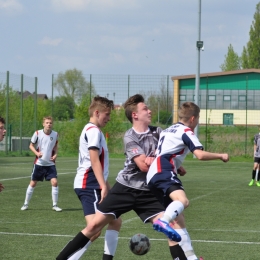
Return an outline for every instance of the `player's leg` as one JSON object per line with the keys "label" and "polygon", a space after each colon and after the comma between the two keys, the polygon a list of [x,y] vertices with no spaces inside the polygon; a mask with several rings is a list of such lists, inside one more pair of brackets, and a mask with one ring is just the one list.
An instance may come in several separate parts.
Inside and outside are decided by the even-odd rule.
{"label": "player's leg", "polygon": [[24,204],[21,209],[22,210],[27,210],[28,208],[29,203],[31,199],[35,188],[37,184],[37,181],[41,181],[43,180],[44,172],[42,170],[41,166],[35,165],[34,164],[33,170],[31,176],[31,180],[27,188],[25,198]]}
{"label": "player's leg", "polygon": [[101,231],[104,226],[114,219],[114,216],[110,214],[103,215],[103,214],[97,211],[93,219],[85,229],[84,229],[75,236],[74,239],[69,242],[62,250],[59,254],[56,259],[59,260],[64,260],[69,258],[67,257],[71,257],[85,246],[86,246],[90,239],[92,237],[100,231]]}
{"label": "player's leg", "polygon": [[54,165],[50,166],[45,166],[46,172],[45,178],[46,180],[47,181],[51,180],[50,181],[52,188],[51,195],[52,193],[52,209],[57,212],[61,212],[63,210],[59,207],[58,206],[58,202],[59,190],[57,176],[56,166]]}
{"label": "player's leg", "polygon": [[105,242],[104,249],[103,260],[112,260],[115,254],[118,242],[118,238],[120,227],[121,229],[122,222],[121,218],[119,218],[111,221],[108,225],[105,235]]}
{"label": "player's leg", "polygon": [[258,168],[258,158],[254,157],[254,163],[252,173],[252,178],[249,184],[247,185],[252,186],[254,184],[256,176],[256,172]]}
{"label": "player's leg", "polygon": [[[260,177],[259,172],[259,163],[260,161],[258,160],[258,164],[256,171],[256,184],[259,188],[260,185],[259,181]],[[260,158],[258,158],[259,160]]]}

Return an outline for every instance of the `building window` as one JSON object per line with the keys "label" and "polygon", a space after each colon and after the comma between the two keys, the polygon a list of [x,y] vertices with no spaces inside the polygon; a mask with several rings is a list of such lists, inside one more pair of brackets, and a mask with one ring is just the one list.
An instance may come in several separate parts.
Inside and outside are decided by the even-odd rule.
{"label": "building window", "polygon": [[[193,101],[195,101],[195,95],[193,95]],[[201,96],[199,94],[199,102],[201,100]]]}
{"label": "building window", "polygon": [[208,98],[209,101],[216,101],[216,96],[214,95],[209,95]]}
{"label": "building window", "polygon": [[179,101],[186,101],[186,95],[180,95],[179,97]]}
{"label": "building window", "polygon": [[246,101],[246,96],[244,95],[240,95],[239,97],[239,101]]}
{"label": "building window", "polygon": [[231,101],[231,96],[229,95],[224,95],[223,97],[223,101]]}

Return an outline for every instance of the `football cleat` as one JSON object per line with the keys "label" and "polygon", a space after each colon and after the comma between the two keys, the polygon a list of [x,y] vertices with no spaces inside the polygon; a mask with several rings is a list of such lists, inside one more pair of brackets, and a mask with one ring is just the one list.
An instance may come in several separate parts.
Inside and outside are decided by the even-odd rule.
{"label": "football cleat", "polygon": [[28,209],[28,204],[24,204],[21,209],[23,211]]}
{"label": "football cleat", "polygon": [[254,184],[254,180],[252,179],[248,185],[251,186]]}
{"label": "football cleat", "polygon": [[257,180],[256,184],[259,188],[260,185],[259,180],[258,182]]}
{"label": "football cleat", "polygon": [[52,208],[53,210],[57,212],[61,212],[63,210],[60,208],[56,205],[55,204]]}
{"label": "football cleat", "polygon": [[181,241],[181,237],[173,228],[172,229],[168,223],[159,219],[154,222],[153,227],[156,231],[164,233],[169,239],[173,241],[179,242]]}

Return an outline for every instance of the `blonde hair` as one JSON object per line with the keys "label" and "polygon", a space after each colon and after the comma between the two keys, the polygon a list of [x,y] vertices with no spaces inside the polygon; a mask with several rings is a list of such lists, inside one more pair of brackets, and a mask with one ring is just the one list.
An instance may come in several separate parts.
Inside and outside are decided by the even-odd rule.
{"label": "blonde hair", "polygon": [[130,97],[129,97],[125,103],[124,104],[125,114],[128,119],[132,124],[132,113],[137,111],[137,105],[140,103],[144,103],[144,99],[142,95],[138,94],[135,95]]}
{"label": "blonde hair", "polygon": [[47,117],[43,117],[43,122],[44,124],[45,120],[51,120],[53,123],[53,118],[50,116],[45,116]]}
{"label": "blonde hair", "polygon": [[92,117],[95,110],[98,109],[98,110],[103,111],[109,108],[112,110],[114,109],[114,105],[113,101],[106,98],[106,97],[105,97],[98,96],[94,97],[89,107],[89,116]]}
{"label": "blonde hair", "polygon": [[192,116],[197,117],[199,116],[200,110],[199,106],[192,102],[186,102],[182,104],[181,105],[178,110],[178,115],[179,119],[184,121],[188,121]]}

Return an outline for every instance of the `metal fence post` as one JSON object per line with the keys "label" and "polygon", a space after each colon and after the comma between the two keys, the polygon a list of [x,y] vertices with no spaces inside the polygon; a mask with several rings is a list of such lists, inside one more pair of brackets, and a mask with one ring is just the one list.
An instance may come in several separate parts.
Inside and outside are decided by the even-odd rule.
{"label": "metal fence post", "polygon": [[21,91],[20,104],[20,154],[22,154],[22,144],[23,128],[23,82],[24,84],[23,74],[21,74],[21,87],[20,91],[21,89],[20,93]]}

